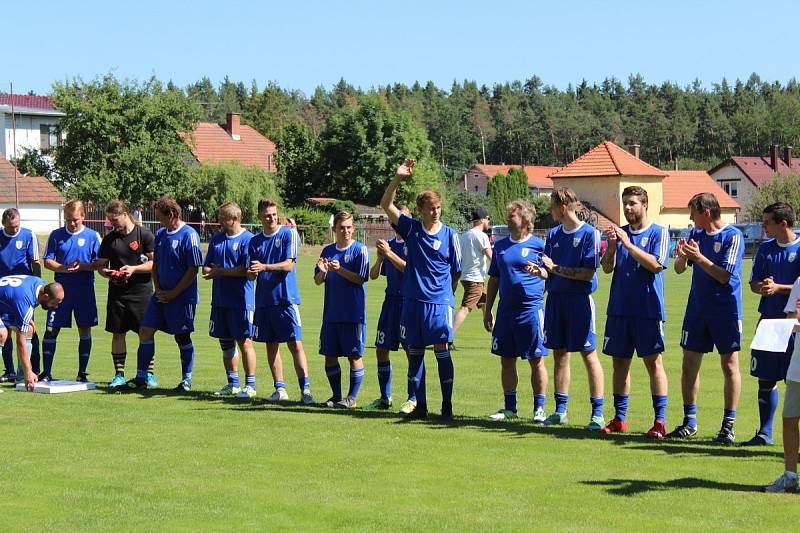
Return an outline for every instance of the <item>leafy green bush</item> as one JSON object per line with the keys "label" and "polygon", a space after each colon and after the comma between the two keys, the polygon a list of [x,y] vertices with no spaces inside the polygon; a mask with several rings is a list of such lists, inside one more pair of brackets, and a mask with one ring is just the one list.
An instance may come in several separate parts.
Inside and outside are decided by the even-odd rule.
{"label": "leafy green bush", "polygon": [[327,212],[309,208],[297,207],[286,210],[286,216],[294,219],[298,226],[297,229],[304,243],[314,245],[323,244],[328,240],[329,230],[329,222],[331,214]]}
{"label": "leafy green bush", "polygon": [[238,162],[223,162],[218,164],[208,165],[202,165],[192,168],[189,176],[194,194],[192,198],[192,203],[199,206],[208,213],[210,218],[215,219],[218,207],[225,202],[234,201],[241,207],[243,215],[241,220],[245,223],[258,223],[257,214],[257,206],[260,199],[269,198],[281,204],[274,175],[258,167],[244,165]]}

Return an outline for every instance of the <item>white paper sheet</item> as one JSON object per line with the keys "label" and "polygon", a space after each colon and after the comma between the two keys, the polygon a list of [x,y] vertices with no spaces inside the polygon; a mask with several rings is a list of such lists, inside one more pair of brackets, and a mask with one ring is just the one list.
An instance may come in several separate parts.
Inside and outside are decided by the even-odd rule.
{"label": "white paper sheet", "polygon": [[[95,389],[95,384],[90,382],[86,383],[74,381],[61,380],[37,383],[33,392],[44,394],[55,394],[73,392],[77,392]],[[25,384],[19,382],[16,386],[16,390],[22,392],[26,391]]]}
{"label": "white paper sheet", "polygon": [[750,347],[752,349],[774,352],[786,352],[793,328],[797,324],[797,320],[793,318],[787,319],[766,319],[760,321]]}

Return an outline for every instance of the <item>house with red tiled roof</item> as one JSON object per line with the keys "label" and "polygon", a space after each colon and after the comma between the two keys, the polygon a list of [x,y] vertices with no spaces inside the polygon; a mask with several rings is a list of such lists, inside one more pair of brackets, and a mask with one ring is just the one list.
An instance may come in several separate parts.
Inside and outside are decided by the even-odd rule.
{"label": "house with red tiled roof", "polygon": [[800,158],[792,157],[792,146],[785,146],[781,157],[779,157],[779,145],[772,145],[770,149],[770,155],[765,157],[759,156],[733,156],[708,171],[717,184],[727,192],[742,205],[748,205],[759,187],[772,181],[776,175],[800,174]]}
{"label": "house with red tiled roof", "polygon": [[19,206],[21,219],[23,226],[38,233],[47,233],[61,226],[61,214],[64,197],[52,183],[44,177],[20,175],[4,157],[0,156],[0,212],[8,208]]}
{"label": "house with red tiled roof", "polygon": [[514,168],[523,169],[527,176],[529,192],[534,195],[549,195],[553,189],[553,182],[548,176],[562,167],[509,165],[491,165],[477,164],[472,166],[458,182],[457,189],[466,191],[487,194],[489,180],[498,174],[507,175],[510,169]]}
{"label": "house with red tiled roof", "polygon": [[687,227],[689,223],[687,204],[690,198],[697,193],[706,192],[714,193],[721,205],[723,221],[734,222],[740,205],[721,189],[705,171],[664,171],[648,164],[638,157],[638,145],[634,145],[630,152],[609,141],[605,141],[550,176],[555,187],[568,187],[573,189],[581,200],[589,205],[601,215],[616,224],[625,224],[620,194],[626,187],[636,185],[646,189],[649,198],[648,213],[650,219],[660,224],[675,227]]}
{"label": "house with red tiled roof", "polygon": [[251,127],[240,123],[240,115],[236,113],[228,113],[226,117],[226,124],[207,123],[203,122],[196,125],[191,135],[184,132],[179,133],[187,143],[198,164],[210,164],[229,161],[238,161],[245,165],[261,167],[269,172],[273,172],[277,170],[275,159],[276,146],[273,142]]}
{"label": "house with red tiled roof", "polygon": [[9,159],[22,156],[26,150],[44,150],[54,147],[60,142],[62,134],[58,126],[61,119],[66,114],[56,109],[51,99],[46,96],[19,95],[0,92],[0,154]]}

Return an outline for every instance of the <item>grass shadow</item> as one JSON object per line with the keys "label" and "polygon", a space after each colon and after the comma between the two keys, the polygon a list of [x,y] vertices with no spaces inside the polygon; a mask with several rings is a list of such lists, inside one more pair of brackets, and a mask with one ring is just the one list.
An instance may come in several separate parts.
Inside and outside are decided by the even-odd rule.
{"label": "grass shadow", "polygon": [[582,484],[593,486],[607,487],[606,492],[611,495],[632,497],[648,492],[681,489],[704,489],[741,492],[763,492],[763,486],[725,482],[719,482],[692,477],[686,477],[665,481],[642,480],[632,479],[615,479],[583,481]]}

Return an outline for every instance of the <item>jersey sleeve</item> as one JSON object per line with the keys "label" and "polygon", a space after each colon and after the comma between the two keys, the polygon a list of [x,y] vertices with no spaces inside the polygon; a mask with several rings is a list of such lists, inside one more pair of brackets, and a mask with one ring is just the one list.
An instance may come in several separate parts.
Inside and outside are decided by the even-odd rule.
{"label": "jersey sleeve", "polygon": [[203,266],[208,266],[215,263],[216,259],[216,250],[215,252],[216,247],[213,238],[207,249],[205,258],[203,262]]}
{"label": "jersey sleeve", "polygon": [[584,268],[596,270],[599,266],[600,250],[600,235],[599,231],[593,228],[590,232],[587,232],[584,243],[580,266]]}
{"label": "jersey sleeve", "polygon": [[188,233],[188,237],[184,241],[185,250],[184,251],[188,266],[200,267],[203,264],[202,259],[202,254],[199,239],[199,234],[193,230]]}
{"label": "jersey sleeve", "polygon": [[91,261],[96,261],[99,257],[99,253],[101,242],[101,238],[100,234],[96,232],[93,241],[91,249]]}
{"label": "jersey sleeve", "polygon": [[354,259],[354,273],[360,276],[363,280],[367,280],[369,275],[369,252],[367,247],[362,244],[359,251]]}
{"label": "jersey sleeve", "polygon": [[297,233],[291,229],[283,232],[286,238],[282,240],[279,262],[282,262],[291,259],[296,261],[299,250],[299,241]]}
{"label": "jersey sleeve", "polygon": [[488,276],[497,278],[500,274],[499,271],[499,267],[497,263],[499,254],[492,254],[492,258],[491,258],[488,270]]}
{"label": "jersey sleeve", "polygon": [[31,232],[31,237],[28,248],[27,252],[27,256],[28,262],[39,262],[39,243],[35,233]]}
{"label": "jersey sleeve", "polygon": [[649,252],[656,257],[657,261],[665,268],[667,267],[669,259],[669,239],[668,230],[666,227],[662,227],[659,232],[654,232],[651,239]]}
{"label": "jersey sleeve", "polygon": [[407,240],[409,234],[410,234],[413,224],[413,219],[402,213],[401,212],[397,225],[393,226],[398,233],[402,236],[404,240]]}
{"label": "jersey sleeve", "polygon": [[796,307],[796,303],[800,295],[800,278],[798,278],[793,285],[785,307],[784,312],[788,313],[792,313],[797,311]]}
{"label": "jersey sleeve", "polygon": [[741,263],[743,256],[742,239],[742,235],[739,231],[731,232],[730,237],[726,238],[723,243],[723,261],[720,266],[730,273],[733,273],[736,267]]}
{"label": "jersey sleeve", "polygon": [[56,256],[57,250],[56,240],[53,232],[49,235],[48,239],[44,258],[47,259],[56,260]]}
{"label": "jersey sleeve", "polygon": [[451,273],[461,273],[462,269],[461,264],[461,244],[459,234],[451,229],[450,232],[450,240],[451,252],[449,257],[450,269]]}
{"label": "jersey sleeve", "polygon": [[749,282],[762,281],[768,277],[766,269],[766,256],[763,243],[758,249],[756,254],[753,259],[752,270]]}

